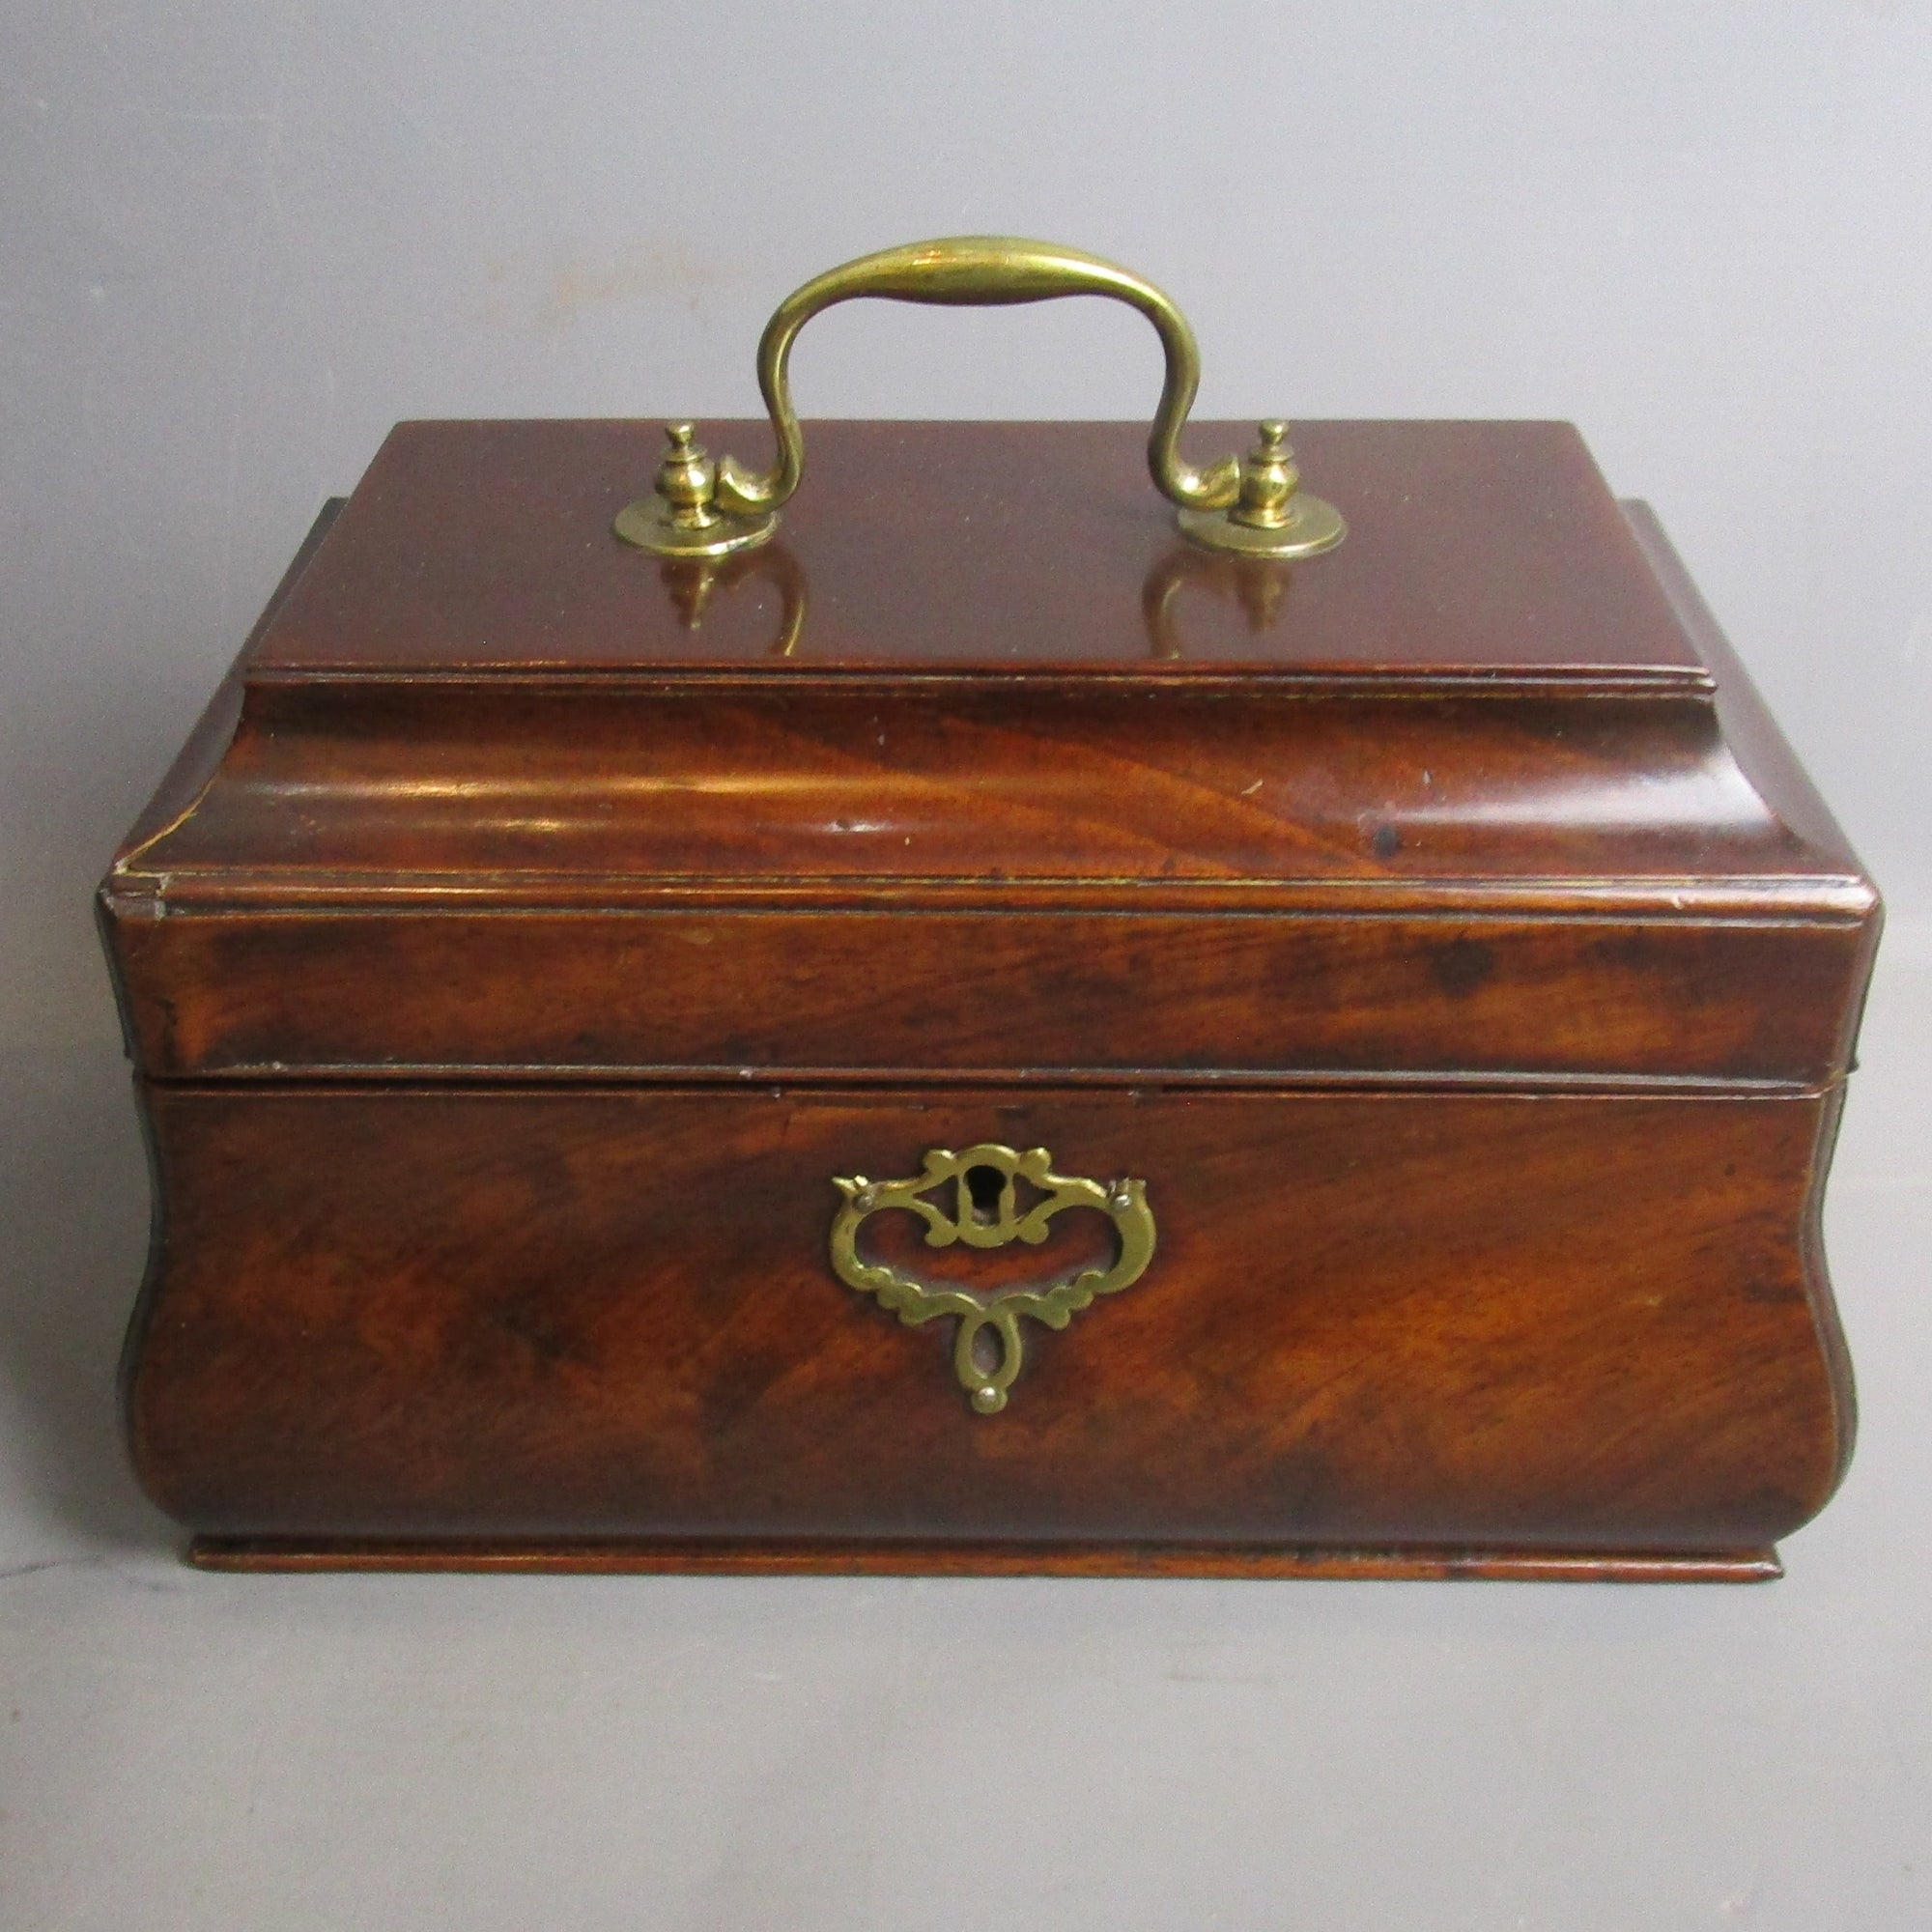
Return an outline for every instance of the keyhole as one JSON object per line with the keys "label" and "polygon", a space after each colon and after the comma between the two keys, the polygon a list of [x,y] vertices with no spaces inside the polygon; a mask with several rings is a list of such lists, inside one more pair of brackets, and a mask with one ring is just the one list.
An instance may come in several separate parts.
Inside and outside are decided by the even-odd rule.
{"label": "keyhole", "polygon": [[1006,1185],[1006,1177],[997,1169],[984,1165],[976,1165],[966,1171],[964,1178],[970,1217],[977,1226],[991,1226],[997,1223],[1002,1196]]}

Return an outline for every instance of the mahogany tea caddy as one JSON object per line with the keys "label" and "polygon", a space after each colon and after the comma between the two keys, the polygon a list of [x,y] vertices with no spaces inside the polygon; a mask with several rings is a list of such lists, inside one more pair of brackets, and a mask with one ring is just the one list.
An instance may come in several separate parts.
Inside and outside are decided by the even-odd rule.
{"label": "mahogany tea caddy", "polygon": [[[406,422],[315,529],[103,886],[100,906],[155,1164],[155,1245],[125,1356],[126,1423],[139,1478],[212,1566],[1736,1578],[1776,1574],[1774,1544],[1827,1501],[1851,1451],[1853,1392],[1818,1236],[1823,1182],[1878,927],[1878,899],[1644,508],[1616,502],[1566,424],[1305,421],[1201,470],[1179,455],[1196,367],[1187,325],[1151,284],[1074,251],[975,238],[886,252],[810,283],[775,316],[759,363],[778,462],[763,474],[633,421]],[[796,423],[784,359],[805,318],[847,297],[1025,301],[1069,292],[1119,296],[1154,321],[1169,367],[1154,432],[1110,423]],[[760,426],[729,422],[706,440],[745,451]]]}

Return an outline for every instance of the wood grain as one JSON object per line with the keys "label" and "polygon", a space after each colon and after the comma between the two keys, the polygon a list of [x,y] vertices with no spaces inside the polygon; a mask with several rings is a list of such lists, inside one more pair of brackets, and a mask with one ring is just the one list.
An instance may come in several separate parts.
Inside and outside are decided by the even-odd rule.
{"label": "wood grain", "polygon": [[[1179,547],[1125,425],[822,425],[778,549],[699,583],[617,544],[607,524],[656,462],[651,424],[403,425],[340,516],[320,526],[103,886],[100,910],[156,1169],[156,1236],[123,1371],[139,1476],[213,1568],[692,1569],[1092,1575],[1756,1577],[1839,1481],[1853,1437],[1851,1378],[1818,1235],[1825,1169],[1879,928],[1878,897],[1648,517],[1621,512],[1567,425],[1311,424],[1296,430],[1309,479],[1351,517],[1344,549],[1292,572]],[[825,1256],[836,1175],[910,1175],[929,1146],[1047,1145],[1064,1172],[1146,1179],[1161,1234],[1148,1276],[1054,1333],[1032,1325],[1010,1406],[977,1417],[951,1374],[945,1321],[911,1330],[837,1280]]]}
{"label": "wood grain", "polygon": [[1050,1077],[1055,1068],[1137,1081],[1394,1073],[1824,1085],[1841,1069],[1871,933],[1852,919],[1429,916],[1153,914],[849,909],[460,913],[367,907],[124,918],[116,930],[141,1058],[156,1074],[280,1076],[302,1069],[351,1077],[630,1074],[639,1078],[844,1076]]}
{"label": "wood grain", "polygon": [[[151,1494],[185,1521],[218,1535],[988,1538],[1701,1550],[1772,1542],[1823,1505],[1850,1445],[1849,1391],[1818,1344],[1830,1293],[1806,1243],[1829,1110],[1819,1101],[1375,1094],[874,1094],[312,1088],[280,1092],[168,1086],[150,1094],[166,1219],[128,1389],[135,1457]],[[1029,1325],[1026,1365],[1005,1413],[973,1414],[950,1369],[950,1321],[911,1330],[836,1279],[826,1256],[837,1175],[913,1175],[926,1148],[991,1140],[1049,1147],[1062,1172],[1145,1179],[1160,1239],[1148,1278],[1054,1332]],[[973,1256],[932,1264],[973,1288]]]}

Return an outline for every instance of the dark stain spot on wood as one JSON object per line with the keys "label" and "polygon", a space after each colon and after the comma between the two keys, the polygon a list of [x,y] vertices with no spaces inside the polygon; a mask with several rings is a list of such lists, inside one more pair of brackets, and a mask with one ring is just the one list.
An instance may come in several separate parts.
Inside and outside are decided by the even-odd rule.
{"label": "dark stain spot on wood", "polygon": [[1398,856],[1404,847],[1401,834],[1393,825],[1382,824],[1376,829],[1371,838],[1371,847],[1376,857],[1382,860],[1389,860]]}
{"label": "dark stain spot on wood", "polygon": [[1466,996],[1492,979],[1496,969],[1493,947],[1464,934],[1432,952],[1431,969],[1435,980],[1444,991],[1454,997]]}
{"label": "dark stain spot on wood", "polygon": [[1743,1288],[1743,1298],[1747,1303],[1763,1306],[1799,1306],[1804,1302],[1805,1294],[1802,1282],[1752,1277],[1747,1280]]}
{"label": "dark stain spot on wood", "polygon": [[578,1352],[570,1338],[562,1332],[545,1310],[525,1301],[517,1301],[497,1306],[493,1312],[497,1325],[526,1345],[533,1355],[546,1366],[557,1366]]}

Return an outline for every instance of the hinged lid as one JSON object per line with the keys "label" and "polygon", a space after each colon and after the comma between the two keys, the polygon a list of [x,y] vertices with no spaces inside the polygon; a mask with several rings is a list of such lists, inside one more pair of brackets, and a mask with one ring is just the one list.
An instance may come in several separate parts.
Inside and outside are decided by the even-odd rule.
{"label": "hinged lid", "polygon": [[[1151,286],[1072,251],[969,242],[867,259],[805,288],[775,316],[759,359],[780,461],[761,476],[636,422],[406,423],[286,582],[200,735],[114,866],[105,895],[137,1055],[157,1076],[543,1077],[1198,1081],[1397,1079],[1816,1085],[1842,1070],[1877,900],[1652,526],[1617,506],[1572,428],[1556,423],[1309,422],[1294,432],[1310,498],[1273,424],[1246,459],[1192,469],[1177,440],[1193,390],[1191,336]],[[810,477],[783,377],[790,336],[815,307],[857,292],[926,299],[1033,299],[1075,287],[1133,301],[1159,328],[1169,370],[1151,436],[1127,423],[830,423],[811,428]],[[719,446],[749,452],[762,430],[725,424]],[[1194,426],[1204,450],[1238,441],[1229,425]]]}
{"label": "hinged lid", "polygon": [[[530,678],[571,673],[706,677],[1104,676],[1156,684],[1228,678],[1610,692],[1708,692],[1710,679],[1575,429],[1560,423],[1304,422],[1294,432],[1302,464],[1348,511],[1351,534],[1333,554],[1296,565],[1208,553],[1179,536],[1146,479],[1143,428],[1132,424],[832,423],[811,428],[811,471],[770,547],[715,561],[651,558],[611,534],[612,519],[653,473],[660,432],[643,422],[417,422],[398,426],[251,653],[250,681],[309,682],[324,676]],[[762,426],[725,423],[716,440],[743,448]],[[1226,444],[1238,426],[1199,425],[1204,446]]]}

